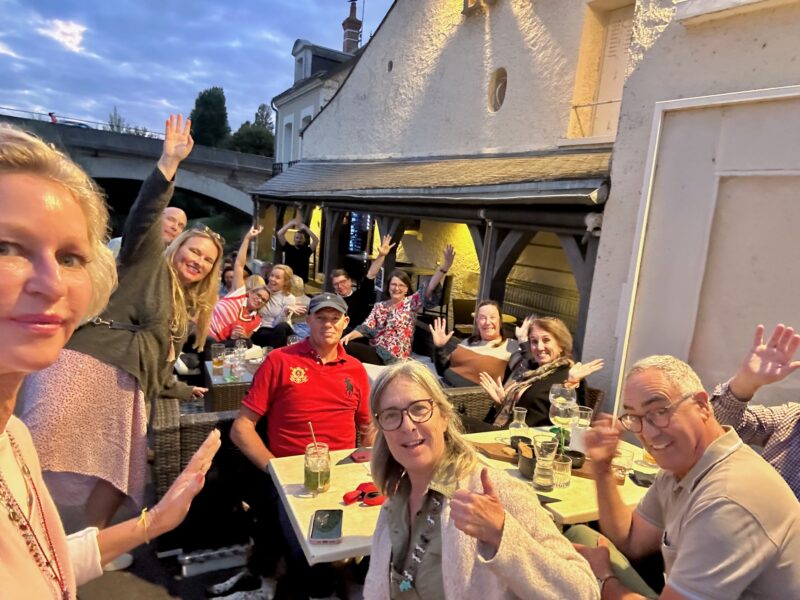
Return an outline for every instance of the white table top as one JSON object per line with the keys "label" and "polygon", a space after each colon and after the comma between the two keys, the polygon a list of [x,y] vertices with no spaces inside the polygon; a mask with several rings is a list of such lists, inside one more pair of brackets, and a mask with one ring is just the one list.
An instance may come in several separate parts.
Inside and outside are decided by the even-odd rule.
{"label": "white table top", "polygon": [[[569,487],[540,493],[548,498],[556,498],[560,501],[546,504],[546,508],[552,513],[557,524],[562,526],[590,522],[598,519],[599,513],[594,480],[572,476]],[[648,489],[637,485],[627,477],[623,486],[617,486],[625,506],[634,508]],[[512,476],[521,479],[517,465],[491,459],[479,454],[480,459],[487,464]],[[621,440],[619,447],[634,451],[634,470],[654,474],[658,468],[646,467],[636,462],[642,459],[642,449]],[[468,439],[480,442],[496,442],[498,437],[508,437],[508,432],[499,433],[495,432],[486,432],[467,435]],[[543,428],[540,433],[547,433],[550,428]]]}
{"label": "white table top", "polygon": [[[370,481],[369,463],[355,463],[340,465],[335,464],[350,454],[353,450],[331,451],[332,470],[330,491],[312,497],[307,494],[303,484],[303,456],[284,457],[270,460],[269,469],[291,521],[295,533],[309,563],[314,564],[370,554],[372,536],[381,507],[363,507],[357,503],[346,507],[341,499],[345,493],[356,489],[359,484]],[[589,522],[598,518],[598,509],[594,480],[572,477],[569,488],[553,490],[542,495],[560,500],[546,505],[558,525],[565,525]],[[334,544],[310,544],[308,540],[308,529],[314,512],[319,509],[344,509],[342,543]],[[634,508],[647,490],[626,479],[625,485],[619,487],[623,500],[627,506]],[[517,466],[505,462],[492,460],[479,455],[485,463],[514,477],[520,478]],[[484,442],[491,442],[508,433],[488,432],[467,435],[468,439]],[[625,448],[634,450],[634,461],[643,458],[641,449],[625,442],[621,442]],[[656,470],[635,464],[634,469],[650,473]]]}
{"label": "white table top", "polygon": [[[269,469],[291,521],[294,531],[310,565],[370,554],[372,537],[381,506],[361,506],[359,502],[345,507],[341,499],[345,493],[355,490],[361,483],[370,482],[369,463],[353,463],[342,465],[335,464],[350,454],[353,450],[331,451],[331,489],[314,497],[308,495],[303,484],[304,470],[304,456],[296,456],[272,459],[269,464]],[[317,509],[343,509],[342,542],[335,544],[311,544],[308,540],[309,527],[313,514]]]}

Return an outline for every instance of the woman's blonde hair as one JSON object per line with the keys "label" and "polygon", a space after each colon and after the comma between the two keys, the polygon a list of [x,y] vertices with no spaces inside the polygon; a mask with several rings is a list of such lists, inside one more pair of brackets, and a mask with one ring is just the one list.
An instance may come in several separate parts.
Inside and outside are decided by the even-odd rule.
{"label": "woman's blonde hair", "polygon": [[292,283],[291,288],[291,292],[294,296],[299,297],[305,295],[305,284],[302,279],[302,278],[297,275],[292,275],[291,279]]}
{"label": "woman's blonde hair", "polygon": [[281,291],[286,294],[290,294],[292,287],[292,278],[294,274],[292,268],[287,265],[283,264],[275,264],[270,271],[270,275],[274,270],[281,270],[284,275],[284,283],[283,288]]}
{"label": "woman's blonde hair", "polygon": [[114,256],[106,246],[109,235],[108,212],[102,192],[92,179],[67,156],[33,135],[3,123],[0,127],[0,174],[26,173],[57,183],[67,190],[79,205],[87,221],[87,234],[90,246],[90,254],[86,269],[92,288],[91,300],[85,318],[90,318],[101,313],[117,283],[117,274]]}
{"label": "woman's blonde hair", "polygon": [[447,424],[444,434],[445,450],[440,463],[451,465],[457,480],[467,475],[476,465],[477,457],[473,447],[464,439],[461,419],[448,400],[438,380],[429,369],[419,362],[412,360],[392,364],[377,377],[372,389],[370,399],[370,410],[373,416],[373,425],[377,431],[373,447],[371,462],[371,471],[374,480],[386,496],[393,496],[410,485],[408,479],[403,477],[405,473],[404,467],[392,456],[383,432],[378,425],[376,415],[381,411],[381,399],[388,386],[397,379],[405,379],[421,387],[432,400]]}
{"label": "woman's blonde hair", "polygon": [[[195,336],[194,349],[203,350],[208,332],[213,308],[218,299],[218,288],[219,274],[224,252],[221,239],[209,229],[187,229],[172,241],[164,252],[171,276],[172,314],[170,325],[170,331],[173,338],[182,339],[187,335],[190,321],[195,324]],[[178,251],[187,240],[194,237],[203,237],[211,240],[215,245],[218,252],[211,269],[202,280],[184,287],[177,275],[173,262]]]}
{"label": "woman's blonde hair", "polygon": [[245,288],[247,292],[262,289],[266,289],[266,283],[263,277],[259,275],[252,275],[245,280]]}

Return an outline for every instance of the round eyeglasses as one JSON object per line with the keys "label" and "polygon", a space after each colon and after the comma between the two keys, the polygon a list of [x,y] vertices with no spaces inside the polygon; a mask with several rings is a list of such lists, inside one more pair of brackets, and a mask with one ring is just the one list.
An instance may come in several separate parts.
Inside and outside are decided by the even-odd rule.
{"label": "round eyeglasses", "polygon": [[679,406],[687,400],[694,397],[697,392],[693,392],[681,397],[679,401],[661,408],[656,409],[649,411],[643,415],[636,415],[627,413],[620,415],[619,420],[626,429],[633,433],[640,433],[643,429],[645,420],[654,427],[661,429],[668,427],[672,416]]}
{"label": "round eyeglasses", "polygon": [[429,421],[432,415],[434,403],[432,399],[421,399],[413,402],[403,409],[393,407],[385,409],[374,415],[381,430],[386,431],[392,431],[398,429],[402,424],[404,414],[407,414],[410,420],[415,423],[423,423]]}

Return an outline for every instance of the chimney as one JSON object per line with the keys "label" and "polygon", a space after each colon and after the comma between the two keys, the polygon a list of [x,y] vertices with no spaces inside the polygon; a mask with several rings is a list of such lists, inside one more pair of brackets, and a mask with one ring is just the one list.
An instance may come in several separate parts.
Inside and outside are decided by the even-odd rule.
{"label": "chimney", "polygon": [[343,48],[343,52],[351,54],[355,53],[359,47],[362,23],[356,16],[357,0],[350,0],[350,15],[341,23],[344,31]]}

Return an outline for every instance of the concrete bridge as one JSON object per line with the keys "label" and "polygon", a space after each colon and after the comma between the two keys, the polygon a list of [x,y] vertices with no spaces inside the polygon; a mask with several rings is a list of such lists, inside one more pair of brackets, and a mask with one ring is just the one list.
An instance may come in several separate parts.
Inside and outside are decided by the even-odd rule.
{"label": "concrete bridge", "polygon": [[[20,128],[30,131],[65,151],[95,179],[123,179],[143,181],[152,170],[155,162],[161,154],[162,140],[130,134],[106,131],[83,126],[70,125],[4,115],[0,115],[0,122],[8,122]],[[197,145],[190,156],[183,164],[177,175],[176,186],[217,200],[247,214],[253,214],[254,208],[250,192],[271,177],[273,158]]]}

